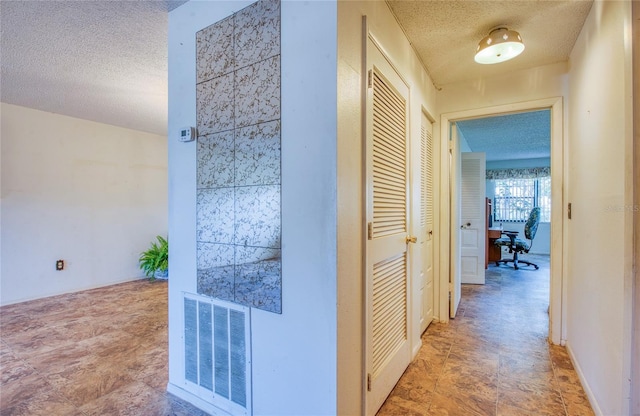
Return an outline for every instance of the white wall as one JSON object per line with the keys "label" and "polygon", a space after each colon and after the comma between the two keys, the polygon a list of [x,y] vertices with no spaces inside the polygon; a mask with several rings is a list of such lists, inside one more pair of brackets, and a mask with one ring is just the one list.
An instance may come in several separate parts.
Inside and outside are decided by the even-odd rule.
{"label": "white wall", "polygon": [[[282,315],[252,309],[253,406],[255,415],[336,415],[337,378],[336,335],[336,93],[336,2],[282,2],[282,96]],[[171,12],[169,18],[169,229],[172,236],[169,293],[169,384],[177,389],[184,373],[181,340],[183,330],[181,291],[196,292],[195,211],[196,207],[195,178],[195,143],[179,143],[173,136],[181,126],[195,125],[195,32],[238,11],[251,2],[193,2],[187,3]]]}
{"label": "white wall", "polygon": [[[1,103],[2,210],[1,225],[2,249],[2,272],[0,280],[1,305],[112,284],[142,277],[137,261],[140,254],[158,234],[167,235],[167,154],[166,137]],[[56,272],[54,265],[57,259],[65,259],[65,270]]]}
{"label": "white wall", "polygon": [[[364,384],[363,351],[363,268],[362,260],[365,254],[363,242],[364,232],[363,180],[362,83],[362,65],[363,53],[362,16],[366,16],[371,31],[389,56],[391,60],[410,86],[410,147],[419,150],[421,110],[426,110],[431,116],[435,116],[435,89],[385,2],[361,1],[339,1],[338,7],[338,223],[338,415],[359,415],[362,411],[362,398]],[[416,301],[412,306],[412,334],[414,350],[420,346],[418,282],[412,282],[413,296]],[[411,186],[415,193],[419,184],[419,152],[414,150],[411,162],[413,167]]]}
{"label": "white wall", "polygon": [[514,71],[500,76],[478,79],[443,85],[437,94],[438,113],[446,113],[521,102],[561,96],[566,95],[567,79],[567,62],[561,62],[554,64],[547,65],[519,71]]}
{"label": "white wall", "polygon": [[[640,414],[640,273],[638,269],[640,265],[640,215],[634,218],[635,242],[635,264],[633,312],[632,311],[633,320],[634,336],[632,354],[633,367],[632,372],[632,395],[631,414]],[[633,82],[634,116],[634,143],[640,144],[640,41],[634,41],[632,46],[633,50]],[[640,146],[636,145],[634,151],[634,168],[635,188],[634,207],[640,207]],[[640,39],[640,2],[633,2],[632,6],[633,32],[633,39]]]}
{"label": "white wall", "polygon": [[632,205],[631,124],[631,2],[595,1],[570,57],[569,135],[568,173],[569,177],[569,200],[572,204],[572,218],[568,223],[568,283],[567,344],[597,413],[608,415],[629,415],[630,340],[631,332],[631,238],[633,212],[624,208]]}

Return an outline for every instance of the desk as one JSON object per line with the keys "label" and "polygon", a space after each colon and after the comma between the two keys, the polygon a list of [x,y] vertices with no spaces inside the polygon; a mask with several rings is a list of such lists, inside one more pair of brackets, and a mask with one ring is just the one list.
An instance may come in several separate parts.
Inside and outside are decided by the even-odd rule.
{"label": "desk", "polygon": [[499,227],[493,227],[487,229],[487,252],[486,259],[485,268],[487,268],[489,262],[495,262],[501,260],[501,247],[494,245],[495,240],[501,237],[502,231]]}

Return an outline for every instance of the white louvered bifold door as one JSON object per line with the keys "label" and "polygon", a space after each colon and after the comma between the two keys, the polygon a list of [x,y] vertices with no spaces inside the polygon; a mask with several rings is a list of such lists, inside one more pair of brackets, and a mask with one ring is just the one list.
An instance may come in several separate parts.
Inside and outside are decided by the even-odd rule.
{"label": "white louvered bifold door", "polygon": [[401,78],[369,39],[368,55],[369,63],[367,98],[367,213],[368,228],[367,251],[367,382],[368,386],[367,413],[374,415],[410,362],[410,349],[408,339],[408,267],[409,263],[406,239],[408,231],[408,185],[407,146],[408,116],[407,112],[408,88]]}
{"label": "white louvered bifold door", "polygon": [[420,156],[420,219],[419,248],[421,252],[421,260],[419,276],[421,305],[420,314],[420,322],[421,334],[433,320],[434,312],[433,252],[434,199],[433,146],[432,124],[423,112],[421,119]]}
{"label": "white louvered bifold door", "polygon": [[461,190],[460,194],[461,202],[460,261],[460,275],[462,284],[485,284],[485,246],[486,242],[485,185],[486,158],[485,153],[475,152],[461,154]]}

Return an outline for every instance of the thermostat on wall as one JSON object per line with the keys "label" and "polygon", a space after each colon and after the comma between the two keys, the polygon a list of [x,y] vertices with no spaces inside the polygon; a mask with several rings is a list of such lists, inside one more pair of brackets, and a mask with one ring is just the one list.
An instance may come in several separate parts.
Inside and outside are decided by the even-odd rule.
{"label": "thermostat on wall", "polygon": [[193,141],[196,137],[196,131],[195,127],[185,127],[180,130],[180,134],[179,139],[182,142],[186,142]]}

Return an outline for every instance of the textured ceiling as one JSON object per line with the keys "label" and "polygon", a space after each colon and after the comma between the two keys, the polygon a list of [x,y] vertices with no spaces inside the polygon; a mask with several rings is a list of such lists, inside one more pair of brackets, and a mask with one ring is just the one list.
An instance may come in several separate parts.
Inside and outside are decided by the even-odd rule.
{"label": "textured ceiling", "polygon": [[[159,134],[166,134],[167,116],[167,12],[186,1],[133,0],[43,1],[22,1],[0,0],[0,99],[4,102]],[[436,1],[408,1],[388,0],[389,4],[436,84],[441,85],[566,60],[593,1],[530,1],[458,0]],[[522,34],[526,46],[525,53],[511,61],[496,65],[478,65],[472,59],[478,42],[493,26],[505,24]]]}
{"label": "textured ceiling", "polygon": [[457,122],[458,127],[473,152],[485,152],[487,161],[539,158],[550,158],[550,110],[545,110],[536,111],[462,121]]}
{"label": "textured ceiling", "polygon": [[[389,5],[430,74],[434,83],[439,86],[459,81],[473,79],[567,60],[592,4],[591,0],[551,1],[486,0],[482,1],[458,0],[434,1],[430,0],[416,1],[388,0]],[[498,25],[504,25],[520,33],[525,44],[525,52],[512,60],[500,64],[488,65],[477,64],[474,60],[475,50],[479,41]]]}
{"label": "textured ceiling", "polygon": [[13,1],[1,0],[0,5],[0,30],[1,72],[0,99],[4,102],[158,134],[166,134],[167,114],[167,12],[185,1]]}

